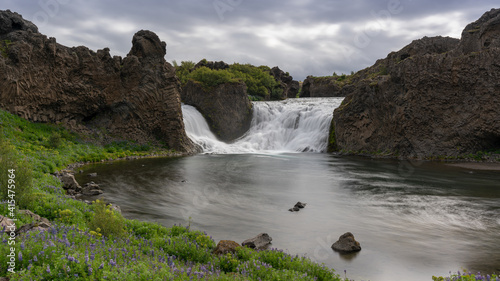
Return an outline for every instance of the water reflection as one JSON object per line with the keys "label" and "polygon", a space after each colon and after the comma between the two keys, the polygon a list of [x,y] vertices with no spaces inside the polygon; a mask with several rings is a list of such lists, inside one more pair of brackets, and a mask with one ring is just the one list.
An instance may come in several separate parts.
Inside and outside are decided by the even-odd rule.
{"label": "water reflection", "polygon": [[[499,271],[500,259],[498,244],[500,237],[500,174],[493,171],[477,171],[472,174],[466,170],[437,163],[374,160],[352,157],[339,157],[322,154],[281,154],[275,155],[201,155],[185,158],[140,160],[90,167],[78,180],[85,179],[86,173],[97,172],[99,177],[92,179],[102,185],[105,192],[102,196],[108,200],[120,205],[125,216],[144,220],[157,221],[166,226],[191,221],[192,227],[207,231],[216,240],[229,239],[241,242],[262,232],[268,232],[273,239],[272,247],[286,250],[293,254],[303,254],[340,271],[347,270],[350,278],[369,280],[429,280],[432,275],[445,275],[463,267],[484,272]],[[363,248],[361,252],[349,256],[339,255],[330,248],[339,236],[348,231],[352,232]],[[287,212],[297,201],[308,202],[306,208],[294,213]]]}

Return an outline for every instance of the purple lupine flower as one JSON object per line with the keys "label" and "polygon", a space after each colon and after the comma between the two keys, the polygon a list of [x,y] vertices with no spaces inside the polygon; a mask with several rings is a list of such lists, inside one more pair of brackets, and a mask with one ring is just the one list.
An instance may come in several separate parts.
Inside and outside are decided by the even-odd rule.
{"label": "purple lupine flower", "polygon": [[99,269],[103,269],[104,265],[104,262],[102,262],[98,269],[101,270]]}
{"label": "purple lupine flower", "polygon": [[18,254],[18,259],[21,263],[22,261],[22,254],[21,250]]}
{"label": "purple lupine flower", "polygon": [[38,260],[36,254],[33,259],[34,262],[37,262]]}
{"label": "purple lupine flower", "polygon": [[47,265],[47,267],[46,272],[50,274],[51,273],[50,269],[50,265]]}
{"label": "purple lupine flower", "polygon": [[75,258],[72,256],[68,256],[67,260],[68,258],[68,261],[73,262],[75,261]]}

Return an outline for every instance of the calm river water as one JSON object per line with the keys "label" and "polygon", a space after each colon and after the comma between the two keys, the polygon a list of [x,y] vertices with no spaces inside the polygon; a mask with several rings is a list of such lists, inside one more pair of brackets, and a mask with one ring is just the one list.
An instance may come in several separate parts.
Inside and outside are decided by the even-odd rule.
{"label": "calm river water", "polygon": [[[88,180],[87,173],[98,172],[98,177],[92,179],[103,187],[105,199],[120,206],[125,217],[158,222],[166,226],[177,224],[187,225],[190,219],[192,228],[207,231],[216,242],[225,239],[241,242],[262,232],[268,233],[273,239],[272,247],[282,249],[292,254],[304,255],[329,266],[355,280],[431,280],[432,275],[447,275],[463,268],[484,272],[500,272],[500,173],[493,171],[472,171],[439,163],[380,160],[337,156],[319,153],[276,153],[272,154],[249,154],[201,155],[168,159],[147,159],[90,166],[79,178],[81,184]],[[352,232],[361,244],[362,252],[344,257],[330,249],[331,244],[347,231]],[[307,202],[306,209],[292,213],[287,211],[298,201]]]}

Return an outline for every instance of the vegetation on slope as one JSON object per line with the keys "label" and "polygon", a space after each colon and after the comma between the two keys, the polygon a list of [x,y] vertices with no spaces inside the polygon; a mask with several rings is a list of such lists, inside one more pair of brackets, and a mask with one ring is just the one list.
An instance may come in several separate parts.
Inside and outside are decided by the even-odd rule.
{"label": "vegetation on slope", "polygon": [[225,69],[211,69],[205,66],[195,67],[195,63],[190,61],[182,61],[179,66],[174,60],[174,66],[176,69],[176,73],[180,80],[183,86],[190,80],[198,82],[208,89],[224,83],[243,82],[247,85],[247,92],[251,100],[278,100],[282,98],[283,90],[280,85],[270,73],[270,68],[266,66],[261,66],[257,67],[249,64],[241,64],[235,63],[229,66]]}
{"label": "vegetation on slope", "polygon": [[[148,146],[140,146],[126,141],[105,146],[91,143],[82,136],[73,134],[58,126],[31,123],[0,110],[0,188],[2,197],[0,203],[0,215],[17,218],[16,227],[33,222],[32,218],[18,211],[27,209],[50,220],[52,227],[47,231],[36,230],[16,237],[14,246],[9,244],[10,236],[5,229],[0,230],[0,276],[5,276],[12,280],[222,280],[343,280],[332,270],[312,262],[306,258],[289,255],[281,251],[256,251],[240,247],[236,253],[218,256],[212,254],[216,243],[205,233],[180,226],[166,227],[153,223],[128,220],[101,201],[96,201],[91,205],[66,197],[59,180],[49,173],[65,168],[70,163],[82,161],[96,161],[134,155],[169,155],[169,151]],[[9,209],[7,187],[9,169],[15,169],[15,209]],[[8,271],[8,263],[11,259],[15,262],[14,272]],[[11,246],[16,254],[11,258]]]}

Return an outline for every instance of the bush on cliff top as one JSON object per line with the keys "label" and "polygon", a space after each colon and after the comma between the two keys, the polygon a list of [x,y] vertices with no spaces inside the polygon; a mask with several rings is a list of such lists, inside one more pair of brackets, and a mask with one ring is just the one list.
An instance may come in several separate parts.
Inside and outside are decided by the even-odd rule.
{"label": "bush on cliff top", "polygon": [[257,67],[249,64],[240,64],[236,63],[229,66],[229,68],[221,70],[213,70],[204,66],[195,69],[195,63],[190,61],[182,61],[180,66],[174,60],[174,65],[176,68],[176,73],[184,86],[190,80],[201,83],[206,90],[221,84],[235,82],[244,82],[247,87],[247,92],[250,98],[254,100],[268,100],[270,99],[277,100],[281,99],[283,91],[280,84],[274,78],[270,73],[270,68],[266,66]]}

